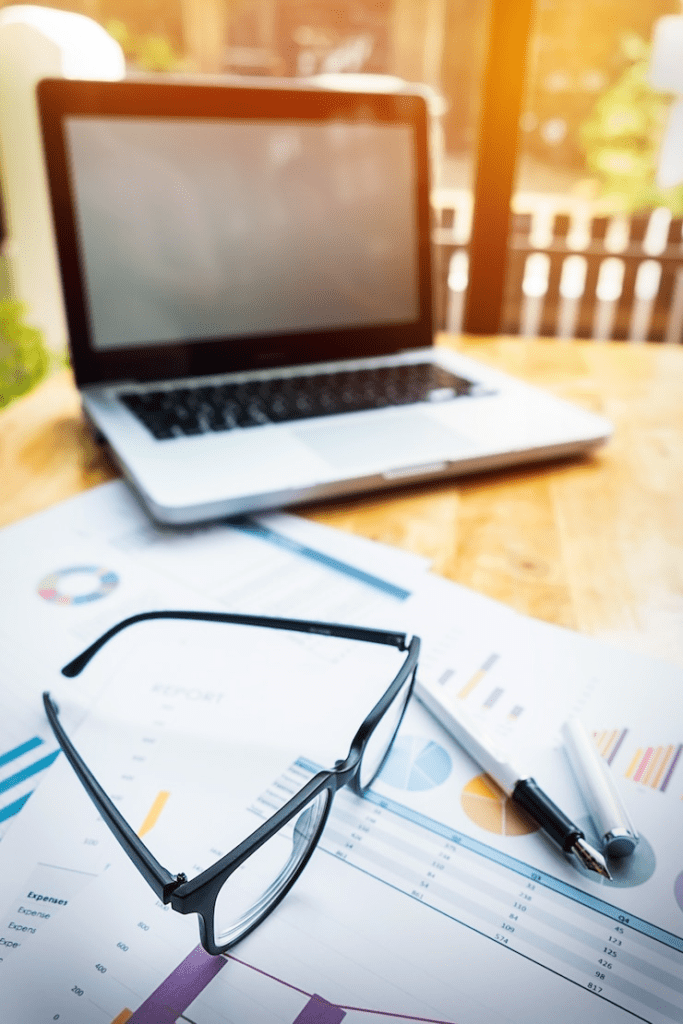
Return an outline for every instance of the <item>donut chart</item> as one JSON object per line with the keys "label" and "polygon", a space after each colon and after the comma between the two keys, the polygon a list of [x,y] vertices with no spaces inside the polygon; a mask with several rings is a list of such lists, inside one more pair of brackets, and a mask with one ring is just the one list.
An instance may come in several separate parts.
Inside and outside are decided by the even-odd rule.
{"label": "donut chart", "polygon": [[38,594],[46,601],[60,605],[79,605],[97,600],[108,595],[119,583],[119,576],[110,569],[101,566],[85,565],[64,568],[47,574],[39,583],[37,589]]}

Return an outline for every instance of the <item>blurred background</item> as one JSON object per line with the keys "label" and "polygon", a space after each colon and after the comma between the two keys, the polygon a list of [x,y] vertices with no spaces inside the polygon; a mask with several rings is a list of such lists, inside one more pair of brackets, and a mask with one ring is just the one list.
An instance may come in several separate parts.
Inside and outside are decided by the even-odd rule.
{"label": "blurred background", "polygon": [[[260,76],[364,76],[357,80],[373,88],[420,82],[427,86],[434,123],[435,301],[437,329],[679,342],[683,328],[683,279],[680,272],[683,171],[670,156],[683,150],[683,130],[677,139],[674,113],[681,98],[670,56],[652,53],[659,26],[683,24],[680,0],[529,0],[527,6],[506,0],[204,0],[58,0],[40,5],[85,15],[103,26],[123,47],[127,74]],[[496,56],[492,41],[502,8],[527,19],[514,61],[501,72],[522,90],[513,130],[514,169],[509,190],[502,197],[506,213],[505,286],[494,326],[478,327],[465,298],[474,268],[470,258],[483,96]],[[679,61],[683,66],[683,33]]]}
{"label": "blurred background", "polygon": [[[308,76],[323,73],[357,73],[389,75],[430,85],[445,100],[442,122],[445,157],[436,186],[471,189],[475,156],[480,87],[487,45],[489,0],[233,0],[60,0],[40,5],[85,14],[103,25],[122,45],[130,72],[188,72],[268,76]],[[681,14],[680,0],[538,0],[535,6],[526,67],[526,98],[521,123],[516,191],[554,197],[557,204],[571,210],[573,201],[589,200],[605,211],[632,211],[664,201],[678,212],[683,211],[683,185],[667,192],[655,187],[656,160],[671,95],[653,89],[646,80],[654,25],[665,14]]]}

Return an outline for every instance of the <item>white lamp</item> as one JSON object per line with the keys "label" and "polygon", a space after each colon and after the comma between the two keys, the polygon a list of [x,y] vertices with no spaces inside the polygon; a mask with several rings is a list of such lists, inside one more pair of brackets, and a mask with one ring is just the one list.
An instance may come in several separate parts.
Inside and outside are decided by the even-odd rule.
{"label": "white lamp", "polygon": [[27,319],[43,332],[47,345],[55,351],[63,351],[66,340],[66,325],[47,188],[35,93],[35,86],[40,79],[50,77],[111,80],[125,77],[125,61],[121,47],[100,25],[85,16],[36,6],[18,5],[0,9],[0,177],[3,205],[8,234],[6,253],[12,293],[28,305]]}

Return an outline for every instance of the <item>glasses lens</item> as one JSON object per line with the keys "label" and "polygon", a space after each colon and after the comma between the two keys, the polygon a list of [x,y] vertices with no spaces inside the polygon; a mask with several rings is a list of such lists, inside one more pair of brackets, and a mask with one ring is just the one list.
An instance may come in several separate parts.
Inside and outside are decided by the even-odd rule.
{"label": "glasses lens", "polygon": [[214,941],[218,947],[234,942],[267,913],[295,876],[310,849],[315,843],[329,800],[329,790],[323,790],[257,850],[235,871],[227,878],[218,895],[214,911]]}
{"label": "glasses lens", "polygon": [[381,767],[388,753],[400,725],[411,690],[412,678],[415,673],[411,673],[406,679],[369,738],[363,755],[359,773],[359,784],[362,790],[367,788],[375,778]]}

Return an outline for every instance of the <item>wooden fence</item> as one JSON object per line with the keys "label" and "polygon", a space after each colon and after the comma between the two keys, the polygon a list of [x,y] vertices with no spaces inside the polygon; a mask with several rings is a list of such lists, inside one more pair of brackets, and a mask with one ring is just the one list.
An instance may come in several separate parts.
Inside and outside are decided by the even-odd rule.
{"label": "wooden fence", "polygon": [[[566,214],[556,214],[546,226],[545,237],[539,244],[535,213],[511,214],[506,289],[500,333],[565,337],[677,343],[683,343],[683,219],[670,217],[668,211],[658,210],[646,215],[623,218],[594,217],[582,227]],[[463,224],[469,212],[450,204],[435,205],[434,249],[435,319],[437,328],[460,332],[463,328],[464,299],[468,283],[467,236]]]}

